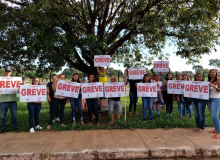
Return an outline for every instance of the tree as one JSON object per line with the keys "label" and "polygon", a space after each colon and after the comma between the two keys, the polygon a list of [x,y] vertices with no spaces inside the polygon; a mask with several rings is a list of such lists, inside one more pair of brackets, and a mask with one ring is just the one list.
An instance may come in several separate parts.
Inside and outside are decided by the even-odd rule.
{"label": "tree", "polygon": [[115,75],[117,78],[118,74],[119,72],[119,76],[122,77],[123,76],[123,72],[120,70],[116,70],[113,68],[108,68],[108,73],[106,74],[110,77],[113,75]]}
{"label": "tree", "polygon": [[[25,0],[5,0],[0,2],[1,21],[0,26],[0,59],[3,65],[10,65],[14,67],[18,66],[17,61],[24,65],[25,68],[29,68],[34,65],[38,68],[37,72],[43,72],[47,73],[51,70],[58,71],[66,63],[73,68],[77,69],[85,73],[97,73],[93,61],[94,55],[110,55],[114,63],[124,63],[125,67],[134,66],[142,66],[151,64],[154,57],[162,59],[165,55],[161,52],[168,40],[172,43],[177,46],[176,55],[186,58],[191,62],[197,62],[202,55],[210,53],[212,49],[215,49],[215,44],[218,44],[219,28],[218,14],[220,2],[215,0],[200,0],[195,1],[187,0],[180,0],[176,1],[170,0],[79,0],[42,0],[44,1],[36,0],[31,1]],[[4,4],[8,2],[13,4]]]}
{"label": "tree", "polygon": [[220,68],[220,59],[210,59],[209,61],[209,65],[214,67],[217,68],[215,69]]}
{"label": "tree", "polygon": [[195,70],[195,73],[203,73],[203,66],[199,65],[194,65],[192,69]]}

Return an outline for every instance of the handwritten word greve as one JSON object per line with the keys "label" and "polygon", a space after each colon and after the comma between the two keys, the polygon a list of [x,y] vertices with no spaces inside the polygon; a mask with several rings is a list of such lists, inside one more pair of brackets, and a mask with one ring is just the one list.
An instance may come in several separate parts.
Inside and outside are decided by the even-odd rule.
{"label": "handwritten word greve", "polygon": [[82,88],[82,91],[85,93],[98,92],[102,92],[103,90],[102,86],[100,85],[98,86],[87,86]]}
{"label": "handwritten word greve", "polygon": [[106,86],[105,89],[106,92],[121,92],[125,91],[125,86],[124,85],[122,86]]}
{"label": "handwritten word greve", "polygon": [[169,68],[169,67],[168,63],[155,63],[154,66],[154,68]]}
{"label": "handwritten word greve", "polygon": [[146,71],[144,70],[131,70],[129,71],[130,75],[142,75],[146,74]]}
{"label": "handwritten word greve", "polygon": [[204,93],[208,93],[208,91],[209,87],[204,85],[191,85],[187,84],[186,86],[185,84],[185,89],[186,91],[197,92]]}
{"label": "handwritten word greve", "polygon": [[20,87],[20,85],[21,81],[0,81],[0,88],[16,88]]}
{"label": "handwritten word greve", "polygon": [[183,84],[179,83],[169,83],[168,87],[170,88],[168,89],[181,89],[185,86]]}
{"label": "handwritten word greve", "polygon": [[139,86],[138,89],[139,92],[156,92],[156,86]]}
{"label": "handwritten word greve", "polygon": [[22,89],[20,92],[22,96],[27,96],[42,95],[46,95],[46,89]]}
{"label": "handwritten word greve", "polygon": [[59,83],[58,85],[58,89],[61,90],[69,91],[78,93],[79,91],[79,86],[68,85],[66,84]]}
{"label": "handwritten word greve", "polygon": [[95,58],[95,62],[110,62],[110,58]]}

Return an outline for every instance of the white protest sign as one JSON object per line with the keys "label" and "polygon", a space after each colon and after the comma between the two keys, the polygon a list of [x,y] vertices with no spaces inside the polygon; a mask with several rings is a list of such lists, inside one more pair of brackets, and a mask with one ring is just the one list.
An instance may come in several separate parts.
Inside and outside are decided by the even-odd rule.
{"label": "white protest sign", "polygon": [[169,61],[154,61],[153,64],[153,72],[169,72]]}
{"label": "white protest sign", "polygon": [[46,87],[45,85],[21,85],[20,88],[20,102],[37,102],[46,101],[47,94]]}
{"label": "white protest sign", "polygon": [[101,82],[95,82],[97,83],[93,82],[95,83],[85,83],[81,84],[82,88],[81,86],[82,92],[82,98],[88,99],[90,98],[94,98],[103,97],[103,83]]}
{"label": "white protest sign", "polygon": [[143,79],[143,77],[146,73],[146,69],[144,68],[130,68],[128,72],[129,72],[129,78],[130,80],[134,80]]}
{"label": "white protest sign", "polygon": [[0,94],[17,94],[17,90],[20,86],[20,83],[22,83],[22,78],[20,77],[0,77]]}
{"label": "white protest sign", "polygon": [[55,95],[63,96],[68,97],[74,98],[78,98],[80,87],[80,83],[77,83],[63,80],[59,80],[57,84]]}
{"label": "white protest sign", "polygon": [[95,55],[94,58],[94,65],[95,67],[110,66],[111,60],[110,55]]}
{"label": "white protest sign", "polygon": [[137,83],[137,96],[140,97],[157,97],[157,84],[155,83]]}
{"label": "white protest sign", "polygon": [[125,92],[126,88],[125,87],[124,82],[112,82],[110,83],[104,83],[104,85],[105,91],[104,89],[105,94],[105,98],[112,97],[125,97]]}
{"label": "white protest sign", "polygon": [[167,87],[167,93],[170,94],[184,94],[184,81],[180,80],[168,80]]}
{"label": "white protest sign", "polygon": [[203,99],[208,100],[209,98],[209,82],[195,81],[184,81],[184,97],[188,97],[192,98]]}

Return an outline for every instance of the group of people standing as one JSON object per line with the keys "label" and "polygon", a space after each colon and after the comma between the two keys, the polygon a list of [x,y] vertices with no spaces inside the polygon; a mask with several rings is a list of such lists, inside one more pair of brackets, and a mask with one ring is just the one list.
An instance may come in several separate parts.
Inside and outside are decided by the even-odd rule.
{"label": "group of people standing", "polygon": [[[146,109],[149,108],[149,119],[153,121],[153,110],[157,110],[157,115],[160,116],[161,104],[166,104],[166,113],[171,116],[173,108],[173,101],[176,101],[178,105],[178,110],[181,118],[185,118],[186,112],[192,117],[192,110],[191,106],[193,106],[196,122],[196,126],[193,131],[200,133],[204,131],[205,127],[205,110],[207,105],[213,119],[215,130],[212,130],[211,133],[217,133],[212,137],[219,140],[220,136],[220,122],[218,116],[220,105],[220,80],[217,75],[217,71],[213,69],[209,71],[208,80],[210,83],[210,93],[209,100],[190,98],[185,97],[182,95],[167,94],[167,82],[173,78],[171,73],[163,74],[165,73],[155,74],[154,72],[152,76],[145,74],[142,80],[128,80],[130,87],[129,98],[130,96],[129,115],[132,116],[132,106],[134,106],[133,110],[133,114],[138,115],[137,109],[137,83],[157,83],[157,97],[142,97],[142,112],[143,122],[146,122],[147,117],[146,114]],[[88,106],[88,113],[89,121],[88,126],[92,126],[92,112],[93,110],[96,120],[96,124],[100,126],[98,110],[98,98],[82,99],[81,89],[78,98],[73,98],[55,95],[56,87],[59,80],[64,80],[66,75],[60,74],[57,80],[57,75],[53,74],[52,77],[53,82],[49,82],[47,85],[47,97],[50,107],[50,117],[48,122],[47,129],[51,129],[52,122],[58,121],[62,127],[65,127],[64,123],[64,111],[66,103],[70,102],[72,110],[72,117],[73,125],[76,125],[76,107],[78,112],[81,125],[84,125],[83,119],[82,104]],[[16,114],[17,110],[16,94],[8,94],[4,95],[0,95],[1,123],[0,132],[4,132],[6,128],[6,118],[8,109],[10,109],[11,115],[11,123],[14,130],[18,129]],[[30,132],[33,133],[37,129],[43,129],[39,124],[39,115],[41,107],[41,102],[32,102],[27,104],[29,115],[29,122]],[[111,116],[111,120],[110,124],[114,124],[114,109],[117,115],[118,122],[122,113],[122,104],[119,96],[114,98],[108,98],[108,112]],[[91,83],[95,82],[95,78],[93,74],[85,75],[82,81],[79,81],[79,75],[75,72],[72,77],[72,82],[83,83]],[[108,68],[101,67],[101,72],[97,66],[100,82],[107,83],[107,76]],[[178,74],[176,78],[178,80],[188,81],[189,79],[188,74]],[[9,66],[5,68],[4,76],[10,77],[12,70]],[[197,73],[193,81],[204,81],[201,73]],[[36,76],[32,81],[32,85],[40,85],[40,79]],[[116,82],[116,77],[113,76],[110,78],[111,82]],[[103,100],[103,97],[99,98]],[[35,125],[32,123],[35,122]]]}

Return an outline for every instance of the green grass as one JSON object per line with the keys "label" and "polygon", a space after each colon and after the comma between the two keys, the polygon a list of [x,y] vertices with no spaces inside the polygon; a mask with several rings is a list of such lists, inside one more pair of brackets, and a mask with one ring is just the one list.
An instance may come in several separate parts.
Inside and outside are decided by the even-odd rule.
{"label": "green grass", "polygon": [[[153,117],[154,121],[147,120],[147,122],[142,122],[142,109],[141,107],[142,103],[141,98],[138,99],[137,106],[137,111],[140,115],[132,115],[132,117],[128,116],[129,97],[127,96],[126,100],[127,122],[124,122],[124,107],[123,108],[123,114],[121,117],[121,121],[119,122],[116,121],[116,115],[115,118],[115,125],[109,125],[110,117],[105,117],[100,116],[100,121],[101,125],[99,127],[94,122],[91,127],[87,126],[88,120],[87,113],[84,113],[84,123],[87,125],[81,126],[78,119],[77,122],[73,128],[72,124],[71,109],[70,104],[66,104],[65,110],[64,123],[66,126],[65,128],[61,127],[58,122],[53,123],[52,130],[56,131],[69,130],[81,130],[104,129],[133,129],[137,128],[144,129],[149,129],[162,128],[166,129],[179,127],[182,128],[190,128],[195,127],[195,117],[192,118],[186,117],[184,121],[179,118],[179,115],[176,102],[174,102],[174,109],[171,117],[166,114],[165,110],[161,110],[161,116],[159,117],[156,116],[156,111],[153,112]],[[27,103],[22,103],[18,102],[17,119],[19,127],[18,132],[25,131],[29,131],[28,116]],[[43,128],[43,130],[46,130],[45,126],[46,127],[49,120],[49,105],[47,102],[43,102],[42,107],[40,114],[40,124]],[[205,112],[206,120],[206,127],[213,127],[212,119],[209,112],[207,107]],[[10,112],[8,112],[7,119],[7,131],[11,131]],[[124,98],[121,98],[123,105],[124,106]],[[147,114],[148,116],[148,109]]]}

